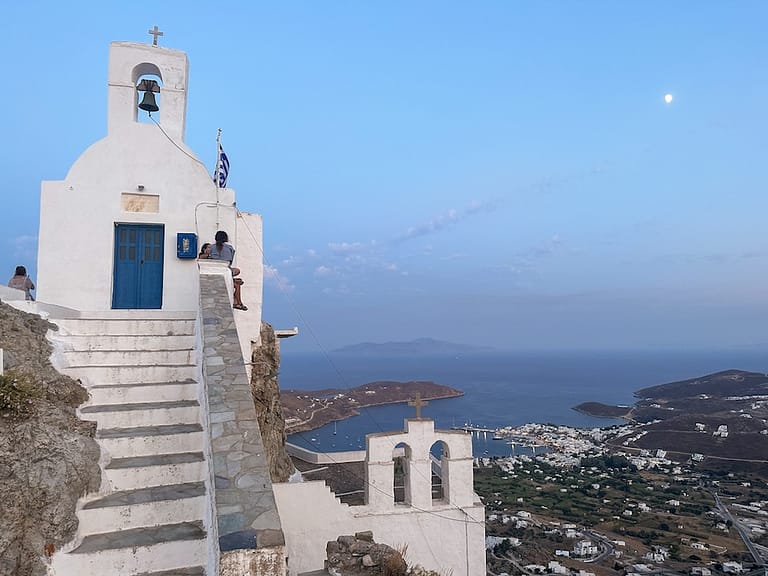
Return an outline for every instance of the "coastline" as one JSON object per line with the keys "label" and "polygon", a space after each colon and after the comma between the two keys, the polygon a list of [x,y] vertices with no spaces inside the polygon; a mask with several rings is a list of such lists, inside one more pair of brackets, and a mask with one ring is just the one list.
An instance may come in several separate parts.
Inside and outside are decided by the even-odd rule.
{"label": "coastline", "polygon": [[[286,424],[285,431],[288,435],[315,430],[333,422],[339,422],[359,415],[361,409],[379,406],[409,403],[418,398],[425,402],[436,400],[455,398],[464,396],[464,391],[430,382],[375,382],[344,391],[334,390],[332,396],[323,399],[311,396],[315,394],[328,395],[329,389],[317,391],[299,391],[289,390],[280,393]],[[304,407],[292,406],[290,400],[303,399]],[[300,414],[308,414],[308,417],[301,418]],[[321,405],[315,408],[316,403]],[[307,404],[311,399],[312,403]]]}

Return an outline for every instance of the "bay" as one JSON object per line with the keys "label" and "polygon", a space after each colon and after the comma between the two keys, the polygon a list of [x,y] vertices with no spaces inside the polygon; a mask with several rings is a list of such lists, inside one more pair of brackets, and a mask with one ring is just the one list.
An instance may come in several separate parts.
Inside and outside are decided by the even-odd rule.
{"label": "bay", "polygon": [[[633,404],[634,392],[645,387],[694,377],[732,368],[761,372],[768,372],[768,356],[760,349],[740,349],[697,351],[525,352],[499,352],[470,354],[455,356],[348,356],[325,354],[292,354],[286,345],[283,350],[279,378],[281,389],[314,390],[328,388],[349,388],[370,382],[386,380],[429,380],[464,391],[463,397],[431,401],[423,409],[423,416],[434,419],[436,428],[446,429],[467,424],[491,429],[534,422],[590,428],[620,424],[621,420],[589,417],[572,409],[584,401],[596,401],[608,404]],[[325,452],[365,449],[365,434],[403,429],[405,418],[414,417],[414,408],[403,403],[362,409],[359,415],[318,429],[290,436],[288,441],[303,447]],[[512,448],[502,441],[493,440],[491,434],[474,434],[473,439],[474,456],[510,455]]]}

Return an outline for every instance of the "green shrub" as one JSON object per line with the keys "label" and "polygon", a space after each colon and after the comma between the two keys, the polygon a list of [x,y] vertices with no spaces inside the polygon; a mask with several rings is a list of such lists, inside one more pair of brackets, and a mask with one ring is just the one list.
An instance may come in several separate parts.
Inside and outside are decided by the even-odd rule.
{"label": "green shrub", "polygon": [[0,416],[7,418],[12,417],[22,418],[27,417],[32,413],[34,405],[34,400],[37,396],[33,386],[26,377],[12,371],[10,371],[0,376]]}

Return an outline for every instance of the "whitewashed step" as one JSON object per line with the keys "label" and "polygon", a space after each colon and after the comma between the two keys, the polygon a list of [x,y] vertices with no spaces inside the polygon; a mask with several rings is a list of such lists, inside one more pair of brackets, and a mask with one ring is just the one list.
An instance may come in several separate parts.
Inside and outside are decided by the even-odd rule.
{"label": "whitewashed step", "polygon": [[96,440],[102,450],[112,458],[183,452],[193,452],[202,450],[204,439],[203,431],[200,424],[167,425],[142,427],[98,429],[96,433]]}
{"label": "whitewashed step", "polygon": [[120,458],[113,459],[104,468],[104,474],[111,492],[123,491],[158,486],[205,481],[207,467],[201,452],[169,454]]}
{"label": "whitewashed step", "polygon": [[162,401],[187,400],[196,400],[199,396],[199,386],[193,379],[179,382],[148,383],[134,384],[96,385],[89,388],[91,404],[99,405]]}
{"label": "whitewashed step", "polygon": [[122,350],[187,350],[195,347],[195,335],[120,335],[116,336],[106,335],[80,335],[60,336],[54,333],[52,339],[63,342],[67,350],[76,351],[94,351],[101,350],[105,351]]}
{"label": "whitewashed step", "polygon": [[179,401],[97,405],[89,405],[81,407],[79,411],[81,419],[96,421],[99,428],[125,428],[147,426],[159,426],[171,424],[195,424],[200,422],[200,416],[199,403],[195,400],[179,400]]}
{"label": "whitewashed step", "polygon": [[71,335],[130,335],[134,336],[141,335],[195,335],[195,319],[163,319],[149,320],[140,318],[125,319],[91,319],[83,318],[51,320],[58,325],[62,334]]}
{"label": "whitewashed step", "polygon": [[81,536],[138,528],[185,522],[203,521],[206,513],[205,486],[203,482],[142,488],[136,490],[117,492],[85,502],[77,514],[80,521],[78,531]]}
{"label": "whitewashed step", "polygon": [[59,371],[75,379],[81,379],[87,388],[92,385],[105,384],[130,384],[138,382],[154,382],[187,380],[196,378],[197,369],[195,365],[179,365],[131,366],[89,366],[60,368]]}
{"label": "whitewashed step", "polygon": [[93,575],[116,576],[130,576],[142,574],[154,574],[159,572],[201,566],[207,564],[206,535],[201,523],[182,523],[170,526],[163,526],[152,529],[142,528],[89,536],[72,552],[55,554],[52,563],[53,572],[56,576]]}
{"label": "whitewashed step", "polygon": [[137,366],[193,364],[197,353],[192,349],[185,350],[99,350],[77,351],[64,351],[63,357],[68,367],[72,368],[79,367],[110,366]]}

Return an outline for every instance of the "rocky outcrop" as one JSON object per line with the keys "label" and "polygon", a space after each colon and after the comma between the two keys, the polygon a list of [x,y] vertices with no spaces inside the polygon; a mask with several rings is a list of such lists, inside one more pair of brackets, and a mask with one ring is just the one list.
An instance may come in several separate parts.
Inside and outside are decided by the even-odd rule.
{"label": "rocky outcrop", "polygon": [[339,536],[336,541],[327,542],[326,551],[327,556],[326,568],[329,573],[335,576],[404,576],[409,569],[402,553],[387,545],[374,543],[372,532],[368,531],[349,535]]}
{"label": "rocky outcrop", "polygon": [[39,317],[22,312],[0,302],[0,346],[4,351],[4,376],[0,378],[0,528],[0,576],[41,576],[46,573],[46,557],[73,538],[77,527],[75,509],[78,498],[87,491],[96,491],[100,486],[99,449],[93,438],[95,425],[77,418],[75,408],[87,399],[87,392],[74,380],[57,372],[49,362],[51,348],[44,334],[56,327]]}
{"label": "rocky outcrop", "polygon": [[280,402],[278,372],[280,363],[279,346],[272,326],[263,321],[261,329],[261,346],[256,349],[252,356],[253,365],[251,386],[263,443],[269,463],[272,482],[286,482],[295,469],[285,450],[286,438],[285,425]]}

